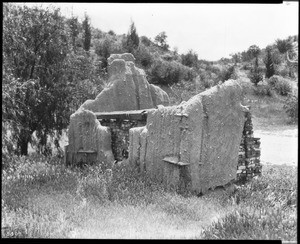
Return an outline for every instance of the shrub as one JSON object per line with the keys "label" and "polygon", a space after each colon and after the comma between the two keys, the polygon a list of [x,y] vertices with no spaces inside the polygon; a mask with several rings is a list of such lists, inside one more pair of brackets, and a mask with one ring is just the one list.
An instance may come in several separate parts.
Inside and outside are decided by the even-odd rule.
{"label": "shrub", "polygon": [[192,50],[189,50],[187,54],[182,54],[181,57],[183,66],[184,65],[190,67],[197,67],[198,61],[198,57],[197,53]]}
{"label": "shrub", "polygon": [[253,68],[252,67],[248,76],[251,82],[255,85],[257,86],[258,83],[263,80],[263,75],[262,70],[259,66],[258,62],[258,58],[256,56]]}
{"label": "shrub", "polygon": [[282,68],[280,68],[275,74],[280,76],[283,77],[289,77],[290,72],[289,69],[290,68],[284,67]]}
{"label": "shrub", "polygon": [[291,123],[294,123],[298,121],[298,88],[297,91],[295,93],[291,94],[288,95],[288,97],[285,102],[284,107],[285,112],[288,114]]}
{"label": "shrub", "polygon": [[273,88],[279,95],[286,96],[290,93],[292,92],[292,90],[291,81],[280,76],[275,75],[268,79],[268,83],[272,89]]}
{"label": "shrub", "polygon": [[271,87],[267,84],[262,84],[259,86],[255,87],[253,91],[254,95],[259,96],[271,96],[269,97],[273,96],[273,91]]}
{"label": "shrub", "polygon": [[141,44],[142,42],[145,46],[149,46],[153,43],[151,41],[148,37],[144,36],[141,36],[140,38]]}
{"label": "shrub", "polygon": [[204,90],[213,86],[214,85],[214,81],[211,79],[210,78],[207,74],[206,72],[200,72],[199,79],[200,77],[200,87],[198,87],[204,89]]}
{"label": "shrub", "polygon": [[149,79],[151,83],[159,84],[164,85],[170,85],[175,83],[179,83],[180,79],[184,78],[186,73],[182,66],[178,62],[174,61],[171,61],[171,62],[163,60],[159,58],[154,61],[150,68],[147,72],[150,79]]}
{"label": "shrub", "polygon": [[251,64],[247,63],[245,63],[242,65],[242,69],[245,70],[251,70]]}
{"label": "shrub", "polygon": [[238,78],[237,75],[235,68],[235,66],[231,66],[222,70],[219,76],[219,80],[223,82],[225,82],[225,81],[230,79],[234,79],[234,80]]}
{"label": "shrub", "polygon": [[277,93],[283,96],[287,96],[292,90],[292,88],[290,84],[287,80],[282,80],[276,84],[275,89]]}
{"label": "shrub", "polygon": [[153,62],[153,58],[151,54],[147,48],[146,48],[144,44],[140,44],[137,50],[136,49],[133,53],[136,59],[136,64],[139,65],[139,64],[144,68],[149,68]]}

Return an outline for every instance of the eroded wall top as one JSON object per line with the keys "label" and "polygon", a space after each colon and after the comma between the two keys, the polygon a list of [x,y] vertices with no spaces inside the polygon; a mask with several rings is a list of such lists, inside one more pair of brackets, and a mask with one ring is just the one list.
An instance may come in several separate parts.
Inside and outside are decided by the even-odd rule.
{"label": "eroded wall top", "polygon": [[100,112],[123,111],[145,109],[153,108],[160,104],[167,106],[169,103],[169,98],[166,92],[165,92],[160,88],[148,83],[144,70],[137,68],[134,63],[135,59],[133,55],[129,53],[125,53],[123,54],[112,54],[108,59],[108,70],[109,78],[107,87],[93,100],[88,100],[81,105],[80,109],[85,109],[94,112]]}

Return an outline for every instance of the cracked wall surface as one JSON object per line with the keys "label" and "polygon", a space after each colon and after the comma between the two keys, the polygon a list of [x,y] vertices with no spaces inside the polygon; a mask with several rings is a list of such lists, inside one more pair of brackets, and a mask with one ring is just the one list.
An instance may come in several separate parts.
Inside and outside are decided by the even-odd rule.
{"label": "cracked wall surface", "polygon": [[[94,163],[100,162],[104,162],[109,165],[110,165],[114,162],[114,158],[111,147],[111,133],[109,127],[102,126],[98,120],[93,112],[86,110],[80,110],[71,115],[69,129],[68,133],[69,141],[69,145],[67,146],[66,159],[66,163],[75,165],[80,164],[80,161],[89,161],[92,157],[95,162]],[[95,155],[94,159],[92,154],[96,154]],[[85,157],[91,157],[90,159]]]}
{"label": "cracked wall surface", "polygon": [[[66,150],[66,162],[70,164],[78,164],[82,161],[94,161],[112,166],[115,160],[122,160],[123,156],[128,154],[128,161],[147,173],[151,177],[161,182],[168,188],[190,189],[196,193],[204,193],[208,190],[226,184],[244,176],[251,177],[255,174],[260,172],[259,163],[259,157],[256,153],[258,144],[256,139],[244,134],[252,131],[245,125],[251,123],[251,115],[246,107],[242,106],[243,98],[242,88],[237,81],[230,80],[209,89],[176,106],[169,106],[169,96],[160,88],[148,83],[144,71],[134,66],[134,57],[130,54],[113,54],[108,60],[109,83],[107,87],[93,100],[88,100],[70,117],[69,136],[69,144]],[[100,112],[129,111],[148,109],[146,126],[133,127],[138,126],[139,122],[101,119],[101,124],[94,113]],[[239,158],[239,153],[241,142],[246,151],[245,157]],[[245,124],[246,117],[250,122]]]}
{"label": "cracked wall surface", "polygon": [[169,187],[186,187],[197,192],[205,192],[209,189],[217,186],[224,185],[236,178],[238,160],[239,146],[241,141],[245,118],[244,114],[245,108],[240,104],[243,100],[242,89],[237,81],[230,80],[221,85],[216,86],[193,97],[188,101],[177,106],[166,107],[160,106],[155,110],[149,112],[146,127],[132,128],[130,131],[130,140],[129,161],[138,165],[141,169],[146,171],[150,176],[162,182]]}

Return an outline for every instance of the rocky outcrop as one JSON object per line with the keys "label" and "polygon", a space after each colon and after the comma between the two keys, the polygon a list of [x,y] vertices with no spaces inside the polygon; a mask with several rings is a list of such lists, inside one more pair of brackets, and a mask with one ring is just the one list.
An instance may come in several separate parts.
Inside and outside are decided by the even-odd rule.
{"label": "rocky outcrop", "polygon": [[95,112],[101,112],[122,111],[146,109],[153,108],[159,104],[169,105],[169,98],[166,92],[165,92],[159,87],[149,84],[146,78],[145,72],[141,69],[137,68],[134,63],[135,58],[129,53],[123,54],[113,54],[108,59],[108,72],[109,76],[108,85],[94,100],[87,100],[79,109],[86,109]]}
{"label": "rocky outcrop", "polygon": [[195,192],[206,192],[208,189],[227,184],[236,178],[238,160],[239,146],[241,141],[245,118],[244,114],[245,108],[241,104],[243,99],[242,90],[237,81],[230,80],[221,85],[216,86],[193,97],[188,101],[177,106],[165,107],[160,105],[157,110],[149,111],[146,126],[137,128],[130,129],[130,136],[129,161],[139,166],[141,170],[145,170],[150,177],[162,182],[168,187],[188,188]]}

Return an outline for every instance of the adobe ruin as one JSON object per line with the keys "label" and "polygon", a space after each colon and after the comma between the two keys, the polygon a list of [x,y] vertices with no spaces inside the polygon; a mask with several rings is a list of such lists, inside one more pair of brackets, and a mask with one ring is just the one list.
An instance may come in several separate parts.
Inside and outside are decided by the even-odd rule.
{"label": "adobe ruin", "polygon": [[176,106],[169,106],[169,96],[158,87],[148,83],[143,70],[136,68],[134,62],[134,57],[130,54],[113,55],[108,59],[109,67],[109,85],[93,100],[88,100],[71,116],[69,131],[69,144],[66,149],[66,164],[78,164],[89,161],[104,163],[112,168],[115,161],[126,160],[148,174],[152,178],[158,180],[168,188],[172,187],[191,190],[196,193],[205,192],[209,189],[224,185],[235,180],[248,179],[261,173],[259,139],[253,137],[251,114],[248,108],[242,105],[243,101],[243,91],[237,81],[231,80],[207,90]]}

